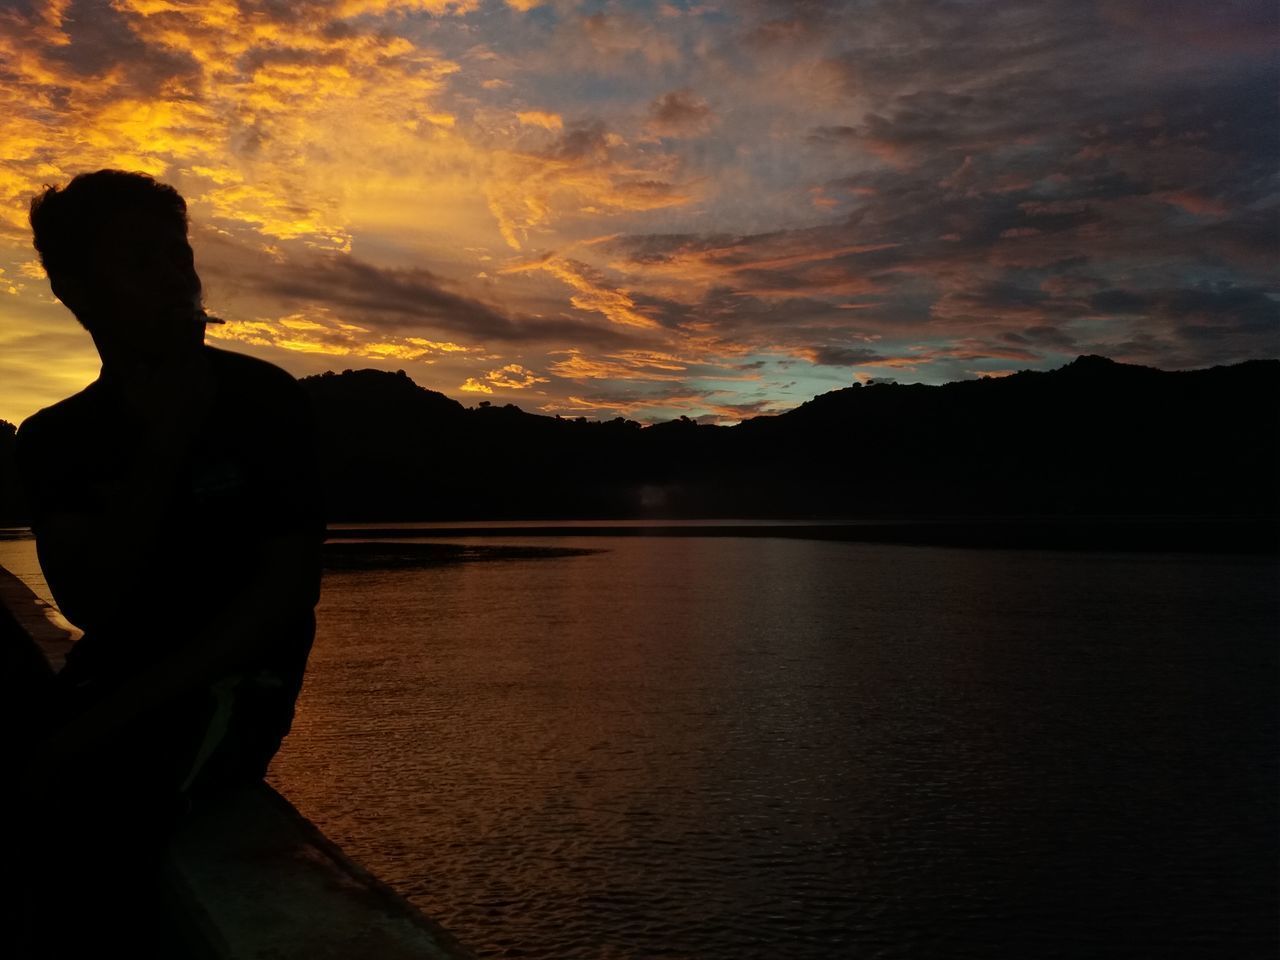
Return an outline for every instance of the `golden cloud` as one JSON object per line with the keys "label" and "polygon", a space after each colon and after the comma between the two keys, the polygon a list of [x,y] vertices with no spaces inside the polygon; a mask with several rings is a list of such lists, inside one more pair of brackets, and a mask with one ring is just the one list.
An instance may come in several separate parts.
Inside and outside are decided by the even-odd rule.
{"label": "golden cloud", "polygon": [[563,119],[560,114],[535,110],[518,112],[517,117],[521,124],[539,127],[554,132],[558,132],[564,129]]}
{"label": "golden cloud", "polygon": [[[325,17],[273,20],[261,13],[245,16],[235,3],[176,4],[154,0],[119,0],[93,16],[118,23],[120,49],[103,53],[123,58],[96,77],[76,72],[59,57],[78,25],[46,9],[39,21],[43,44],[19,35],[25,23],[0,24],[0,48],[14,81],[4,86],[5,130],[0,136],[8,162],[0,179],[0,221],[16,234],[25,233],[25,205],[43,182],[63,180],[81,170],[110,167],[139,170],[174,181],[188,197],[194,214],[276,239],[301,239],[318,247],[347,249],[351,201],[359,202],[361,179],[353,176],[374,149],[388,157],[409,156],[453,119],[433,104],[445,80],[458,66],[392,34],[331,29]],[[327,11],[334,18],[412,10],[461,13],[474,3],[349,1]],[[142,94],[139,70],[123,59],[141,48],[155,77]],[[51,139],[46,118],[55,111],[65,135]]]}
{"label": "golden cloud", "polygon": [[498,369],[492,370],[485,374],[486,380],[495,387],[515,390],[528,388],[538,383],[546,383],[550,382],[548,378],[538,376],[532,371],[517,363],[512,363]]}
{"label": "golden cloud", "polygon": [[684,205],[693,200],[693,194],[671,182],[674,171],[674,158],[657,155],[640,165],[614,155],[627,144],[621,137],[605,130],[601,124],[569,129],[552,151],[542,153],[524,152],[496,148],[485,158],[491,172],[484,187],[489,209],[496,219],[503,238],[512,249],[522,250],[530,232],[562,218],[649,211]]}
{"label": "golden cloud", "polygon": [[595,379],[641,380],[648,381],[678,381],[684,378],[680,375],[686,368],[661,355],[653,357],[640,353],[614,355],[599,359],[587,358],[578,349],[572,348],[565,351],[553,351],[552,355],[561,355],[566,358],[555,362],[549,368],[556,376],[580,382]]}
{"label": "golden cloud", "polygon": [[274,319],[230,320],[223,325],[211,326],[207,329],[208,338],[216,341],[245,343],[256,346],[273,347],[301,353],[359,357],[371,359],[398,359],[431,364],[442,354],[473,352],[479,349],[447,341],[435,341],[419,337],[380,339],[371,337],[369,329],[333,318],[318,308],[315,313],[305,314],[297,313]]}
{"label": "golden cloud", "polygon": [[601,314],[613,323],[625,326],[649,329],[659,326],[656,322],[638,311],[634,302],[625,290],[613,289],[587,276],[588,268],[583,264],[576,263],[562,257],[549,257],[538,261],[506,268],[503,273],[524,273],[534,271],[544,271],[577,291],[570,299],[571,303],[580,309]]}
{"label": "golden cloud", "polygon": [[[669,419],[673,413],[684,411],[697,413],[719,423],[735,423],[775,407],[769,403],[756,403],[738,404],[718,402],[701,393],[686,392],[648,397],[602,397],[596,398],[573,395],[544,404],[539,408],[545,413],[592,413],[597,414],[609,412],[628,417],[635,416],[651,422]],[[723,391],[713,391],[710,396],[724,396]]]}

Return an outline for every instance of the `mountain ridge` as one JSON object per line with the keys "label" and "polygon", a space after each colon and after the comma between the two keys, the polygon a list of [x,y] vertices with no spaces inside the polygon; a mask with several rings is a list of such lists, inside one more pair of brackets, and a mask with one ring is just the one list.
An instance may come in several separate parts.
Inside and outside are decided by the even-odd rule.
{"label": "mountain ridge", "polygon": [[[303,379],[329,432],[326,445],[348,463],[381,464],[356,476],[331,460],[335,515],[357,519],[565,518],[1076,514],[1277,514],[1280,360],[1259,360],[1192,371],[1164,371],[1085,354],[1061,368],[934,385],[877,382],[830,391],[789,410],[719,427],[683,418],[645,426],[620,417],[607,421],[552,417],[524,411],[513,404],[467,408],[398,374],[354,371]],[[436,411],[417,421],[377,407],[366,389],[382,379],[377,396],[420,391],[414,407]]]}
{"label": "mountain ridge", "polygon": [[[300,381],[315,410],[322,476],[331,520],[373,521],[482,519],[844,517],[1166,515],[1179,516],[1280,515],[1280,360],[1268,359],[1187,371],[1166,371],[1084,355],[1060,368],[935,385],[874,382],[823,393],[788,411],[749,418],[733,426],[708,425],[686,418],[645,426],[621,417],[605,421],[554,417],[487,403],[471,408],[413,381],[404,371],[350,370],[307,376]],[[24,515],[12,469],[12,426],[0,423],[0,521],[20,522]]]}

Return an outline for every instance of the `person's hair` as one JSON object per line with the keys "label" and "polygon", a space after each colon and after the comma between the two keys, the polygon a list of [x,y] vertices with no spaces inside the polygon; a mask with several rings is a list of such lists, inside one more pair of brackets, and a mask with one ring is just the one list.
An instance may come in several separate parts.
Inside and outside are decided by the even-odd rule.
{"label": "person's hair", "polygon": [[185,235],[188,225],[186,202],[174,188],[142,173],[105,169],[76,176],[65,187],[49,186],[31,201],[29,218],[33,233],[33,244],[50,279],[81,276],[86,268],[90,251],[99,236],[105,231],[117,229],[126,216],[145,215],[180,226]]}

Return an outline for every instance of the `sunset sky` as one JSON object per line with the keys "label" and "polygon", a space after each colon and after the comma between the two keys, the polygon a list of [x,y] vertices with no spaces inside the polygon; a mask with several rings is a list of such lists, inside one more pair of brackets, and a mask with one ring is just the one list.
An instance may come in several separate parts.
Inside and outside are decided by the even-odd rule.
{"label": "sunset sky", "polygon": [[685,415],[725,422],[790,406],[859,378],[936,382],[1059,365],[1084,352],[1173,369],[1280,355],[1280,288],[1276,282],[1280,139],[1275,0],[1045,0],[1041,2],[751,0],[696,2],[625,0],[122,0],[89,2],[0,0],[0,417],[15,422],[92,381],[99,367],[90,339],[52,297],[30,245],[26,206],[40,187],[101,166],[147,171],[187,196],[208,310],[228,320],[210,339],[303,374],[368,366],[398,370],[467,404],[515,402],[530,412],[647,421]]}

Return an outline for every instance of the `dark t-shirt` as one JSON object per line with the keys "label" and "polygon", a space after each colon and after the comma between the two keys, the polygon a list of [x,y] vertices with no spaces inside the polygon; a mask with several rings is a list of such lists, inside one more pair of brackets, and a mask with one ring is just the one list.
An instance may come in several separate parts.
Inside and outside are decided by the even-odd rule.
{"label": "dark t-shirt", "polygon": [[[175,482],[160,510],[164,519],[145,564],[152,579],[124,603],[135,615],[100,624],[96,618],[109,598],[95,595],[93,583],[63,584],[64,597],[53,591],[68,618],[86,631],[70,652],[59,680],[72,689],[103,690],[173,650],[222,613],[246,580],[258,543],[277,535],[301,536],[315,547],[306,585],[286,601],[291,615],[242,673],[252,681],[237,685],[232,725],[208,767],[216,777],[260,777],[288,729],[314,634],[314,610],[319,588],[319,552],[324,526],[310,407],[301,386],[285,371],[257,359],[204,346],[215,386],[213,401],[178,463]],[[58,560],[41,541],[45,523],[53,514],[89,519],[105,517],[111,496],[142,451],[144,431],[112,383],[100,379],[79,393],[30,417],[18,433],[18,458],[43,564]],[[186,706],[198,717],[208,713],[213,701]]]}

